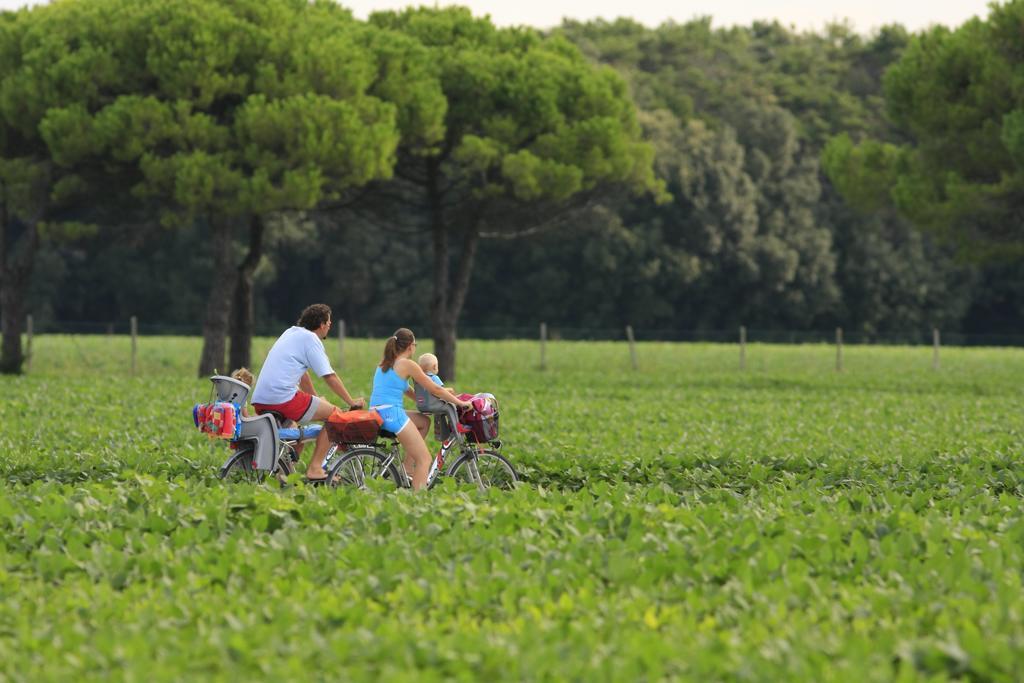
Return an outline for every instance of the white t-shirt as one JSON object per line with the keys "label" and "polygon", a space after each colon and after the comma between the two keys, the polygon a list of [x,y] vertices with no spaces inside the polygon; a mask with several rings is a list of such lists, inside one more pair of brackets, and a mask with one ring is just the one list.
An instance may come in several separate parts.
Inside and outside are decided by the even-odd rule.
{"label": "white t-shirt", "polygon": [[321,377],[334,373],[324,349],[322,341],[314,332],[298,326],[293,326],[284,332],[274,344],[270,350],[259,374],[252,395],[252,402],[271,405],[285,403],[294,397],[302,375],[308,368]]}

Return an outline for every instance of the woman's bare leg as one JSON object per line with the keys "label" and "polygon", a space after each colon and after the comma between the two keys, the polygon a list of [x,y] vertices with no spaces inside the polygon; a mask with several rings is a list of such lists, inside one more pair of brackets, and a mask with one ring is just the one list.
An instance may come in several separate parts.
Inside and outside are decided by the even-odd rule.
{"label": "woman's bare leg", "polygon": [[426,487],[427,479],[431,458],[425,442],[413,422],[412,428],[408,422],[397,434],[398,438],[406,453],[407,471],[409,462],[414,466],[412,473],[412,486],[414,490],[420,490]]}
{"label": "woman's bare leg", "polygon": [[425,439],[429,430],[430,424],[430,417],[417,411],[406,410],[406,413],[416,426],[422,438]]}
{"label": "woman's bare leg", "polygon": [[[429,430],[430,420],[429,416],[422,414],[417,411],[405,410],[406,413],[415,425],[424,441]],[[407,473],[412,473],[415,469],[415,465],[407,450],[405,458],[403,462]]]}

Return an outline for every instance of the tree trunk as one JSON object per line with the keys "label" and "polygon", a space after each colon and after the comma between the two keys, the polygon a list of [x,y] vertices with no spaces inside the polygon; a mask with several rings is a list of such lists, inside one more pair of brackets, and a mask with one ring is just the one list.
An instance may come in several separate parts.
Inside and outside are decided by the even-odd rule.
{"label": "tree trunk", "polygon": [[251,367],[251,350],[254,327],[253,274],[262,257],[262,245],[265,226],[261,216],[253,216],[250,221],[249,236],[249,250],[245,258],[238,268],[231,313],[230,330],[230,368]]}
{"label": "tree trunk", "polygon": [[224,374],[231,371],[224,366],[231,301],[237,276],[232,257],[232,242],[233,224],[232,219],[224,217],[216,217],[211,220],[210,228],[211,242],[214,253],[214,262],[215,270],[209,295],[203,327],[204,342],[198,370],[198,377],[206,377],[216,372]]}
{"label": "tree trunk", "polygon": [[441,330],[440,336],[450,341],[445,342],[451,353],[450,377],[451,381],[455,381],[456,371],[456,327],[461,314],[470,284],[475,257],[480,235],[479,229],[474,220],[465,233],[457,272],[451,287],[448,303],[448,310],[445,320],[447,327]]}
{"label": "tree trunk", "polygon": [[38,222],[43,219],[41,214],[27,221],[27,227],[21,239],[20,250],[16,250],[11,243],[10,218],[5,201],[0,206],[0,336],[0,374],[18,374],[22,372],[25,358],[22,352],[21,337],[26,298],[39,242]]}
{"label": "tree trunk", "polygon": [[456,380],[456,350],[457,342],[455,321],[443,312],[439,315],[435,312],[432,318],[434,352],[438,359],[439,374],[447,384]]}
{"label": "tree trunk", "polygon": [[439,374],[447,382],[455,382],[457,374],[456,359],[457,335],[457,324],[467,295],[480,234],[478,222],[475,216],[471,218],[464,234],[460,257],[454,280],[451,276],[449,234],[443,209],[443,193],[440,189],[441,182],[440,163],[437,159],[429,159],[427,163],[427,192],[434,253],[433,294],[431,304],[431,315],[435,352],[438,359]]}
{"label": "tree trunk", "polygon": [[24,310],[24,299],[27,288],[24,283],[18,284],[11,281],[6,272],[0,287],[0,326],[2,326],[2,352],[0,352],[0,373],[7,374],[20,374],[23,369],[24,357],[22,353],[22,343],[21,339]]}
{"label": "tree trunk", "polygon": [[[456,353],[457,341],[457,325],[469,288],[479,237],[479,230],[476,224],[467,229],[465,233],[457,270],[454,280],[450,281],[448,274],[449,250],[445,225],[435,229],[434,243],[435,251],[435,290],[432,309],[432,319],[435,353],[438,357],[439,373],[446,382],[455,382],[457,373]],[[437,275],[443,273],[443,279]]]}
{"label": "tree trunk", "polygon": [[455,353],[455,325],[448,319],[450,281],[449,274],[449,246],[447,228],[445,224],[442,202],[443,198],[440,189],[440,169],[438,160],[427,160],[427,189],[433,247],[433,291],[431,301],[431,319],[433,331],[434,351],[438,359],[439,374],[447,382],[454,381],[456,372]]}

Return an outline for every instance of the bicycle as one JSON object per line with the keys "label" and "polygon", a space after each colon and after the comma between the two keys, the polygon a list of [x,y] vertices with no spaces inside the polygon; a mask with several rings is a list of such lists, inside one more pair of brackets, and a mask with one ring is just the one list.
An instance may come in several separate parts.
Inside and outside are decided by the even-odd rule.
{"label": "bicycle", "polygon": [[[472,429],[460,423],[454,406],[445,403],[426,413],[443,420],[445,438],[439,451],[433,458],[427,479],[427,488],[433,488],[443,476],[458,482],[475,484],[481,491],[493,487],[507,490],[515,488],[520,480],[510,461],[500,453],[501,444],[499,440],[477,441]],[[374,443],[352,444],[332,444],[325,457],[324,467],[329,485],[335,488],[347,486],[366,488],[371,481],[386,481],[398,488],[411,488],[412,482],[402,462],[400,445],[395,434],[382,429]],[[445,461],[451,461],[446,470]]]}
{"label": "bicycle", "polygon": [[[519,478],[510,462],[500,453],[501,442],[495,438],[488,440],[474,433],[473,429],[461,424],[453,405],[438,401],[420,409],[426,414],[433,414],[443,427],[442,447],[432,460],[427,487],[436,485],[441,476],[476,484],[481,490],[491,487],[510,489],[518,484]],[[258,416],[241,418],[241,434],[230,443],[234,451],[217,473],[222,480],[262,484],[271,473],[282,482],[293,472],[298,461],[298,445],[315,441],[322,427],[315,424],[290,430],[280,427],[285,420],[280,414],[266,413]],[[387,480],[397,488],[411,488],[412,482],[400,458],[401,450],[395,434],[381,430],[373,443],[333,442],[325,455],[324,468],[331,487],[354,485],[364,489],[368,480]],[[217,400],[232,403],[239,411],[249,392],[249,387],[236,379],[214,375],[211,379]]]}

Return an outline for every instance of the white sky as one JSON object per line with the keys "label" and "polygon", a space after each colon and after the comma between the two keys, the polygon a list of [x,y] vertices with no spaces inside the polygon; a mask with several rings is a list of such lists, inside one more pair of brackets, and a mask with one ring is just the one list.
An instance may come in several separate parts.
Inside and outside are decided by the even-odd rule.
{"label": "white sky", "polygon": [[[781,23],[803,30],[819,30],[829,21],[849,19],[857,31],[865,34],[885,24],[900,23],[914,32],[935,23],[955,27],[973,16],[987,16],[989,0],[782,0],[775,2],[747,0],[679,0],[672,2],[661,0],[463,0],[460,4],[470,7],[477,14],[488,14],[499,25],[525,24],[545,29],[560,24],[563,17],[585,20],[599,17],[609,19],[626,16],[653,27],[669,19],[684,22],[698,16],[712,16],[714,26],[747,25],[758,19],[778,19]],[[413,4],[406,0],[340,0],[342,4],[352,9],[357,17],[365,18],[370,12],[381,9],[397,9]],[[0,9],[13,9],[37,2],[28,0],[0,0]]]}

